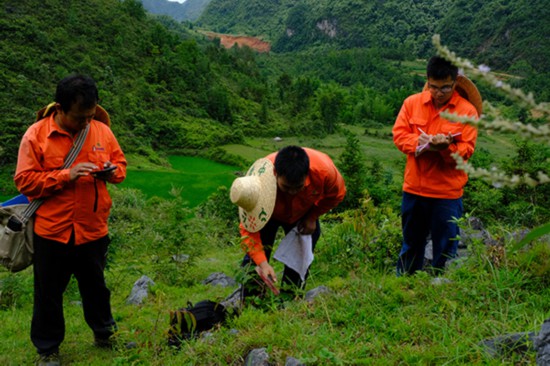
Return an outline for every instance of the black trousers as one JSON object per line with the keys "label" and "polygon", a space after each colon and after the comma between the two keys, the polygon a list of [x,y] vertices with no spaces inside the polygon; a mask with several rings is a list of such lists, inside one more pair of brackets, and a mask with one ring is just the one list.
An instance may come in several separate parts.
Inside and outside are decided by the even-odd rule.
{"label": "black trousers", "polygon": [[[269,262],[272,252],[274,243],[278,229],[282,227],[286,235],[298,224],[296,223],[288,224],[272,219],[260,230],[260,236],[265,254]],[[298,273],[289,267],[284,266],[283,276],[281,281],[283,285],[289,285],[294,286],[297,288],[301,288],[306,284],[301,279],[299,273]],[[319,220],[316,220],[316,228],[312,235],[312,251],[314,252],[315,247],[318,240],[320,238],[321,232]],[[251,263],[251,259],[246,253],[241,266],[245,266]],[[306,281],[309,273],[309,269],[305,277]]]}
{"label": "black trousers", "polygon": [[45,355],[59,351],[59,347],[64,339],[65,331],[65,324],[63,312],[63,294],[73,274],[77,280],[82,301],[85,320],[93,332],[95,337],[105,339],[111,336],[116,329],[116,324],[112,316],[110,304],[110,292],[106,286],[104,275],[107,251],[110,239],[106,236],[98,240],[81,245],[74,246],[74,233],[69,242],[65,244],[43,238],[34,233],[34,301],[33,316],[31,326],[31,339],[39,354]]}

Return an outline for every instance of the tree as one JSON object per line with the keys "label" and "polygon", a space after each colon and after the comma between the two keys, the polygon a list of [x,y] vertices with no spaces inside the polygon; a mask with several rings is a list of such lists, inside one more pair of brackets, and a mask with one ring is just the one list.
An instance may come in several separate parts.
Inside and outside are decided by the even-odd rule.
{"label": "tree", "polygon": [[363,191],[365,187],[365,176],[366,172],[365,161],[365,157],[361,150],[359,139],[352,133],[346,131],[346,146],[340,157],[339,169],[344,177],[347,191],[346,196],[343,202],[339,207],[339,209],[344,210],[352,208],[356,208],[360,206],[360,199],[363,195]]}
{"label": "tree", "polygon": [[317,90],[315,95],[317,110],[324,125],[326,133],[334,133],[336,125],[339,119],[340,112],[344,104],[345,97],[344,92],[340,87],[333,83],[330,83],[323,86]]}

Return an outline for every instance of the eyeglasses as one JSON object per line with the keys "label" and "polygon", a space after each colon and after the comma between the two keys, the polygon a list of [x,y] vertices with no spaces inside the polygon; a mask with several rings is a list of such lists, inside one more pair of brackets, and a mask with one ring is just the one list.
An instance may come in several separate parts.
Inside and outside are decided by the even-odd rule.
{"label": "eyeglasses", "polygon": [[428,84],[428,88],[432,91],[435,92],[439,91],[444,94],[451,92],[455,83],[454,82],[450,85],[445,85],[441,87],[438,87],[434,85],[430,84]]}

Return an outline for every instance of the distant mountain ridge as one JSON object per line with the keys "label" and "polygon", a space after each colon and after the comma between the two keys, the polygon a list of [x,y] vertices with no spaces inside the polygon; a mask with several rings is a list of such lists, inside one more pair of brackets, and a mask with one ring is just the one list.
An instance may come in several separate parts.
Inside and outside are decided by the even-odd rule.
{"label": "distant mountain ridge", "polygon": [[195,24],[214,32],[257,36],[272,43],[273,52],[292,52],[326,44],[342,49],[359,48],[382,48],[390,57],[409,58],[426,57],[433,53],[431,38],[435,33],[440,34],[444,44],[465,57],[481,60],[503,70],[523,67],[525,62],[535,70],[547,72],[550,68],[550,10],[545,0],[522,0],[512,1],[490,0],[435,0],[430,2],[393,0],[240,0],[212,0]]}
{"label": "distant mountain ridge", "polygon": [[187,0],[183,3],[176,2],[165,0],[140,0],[146,10],[153,14],[169,16],[179,21],[194,21],[199,18],[202,13],[211,0]]}

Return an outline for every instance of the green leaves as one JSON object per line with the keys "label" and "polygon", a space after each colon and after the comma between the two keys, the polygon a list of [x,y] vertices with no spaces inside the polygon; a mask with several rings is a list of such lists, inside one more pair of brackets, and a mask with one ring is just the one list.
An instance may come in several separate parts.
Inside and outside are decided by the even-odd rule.
{"label": "green leaves", "polygon": [[524,247],[534,241],[541,238],[545,235],[550,234],[550,222],[535,228],[528,233],[524,238],[512,247],[512,251],[516,251]]}

